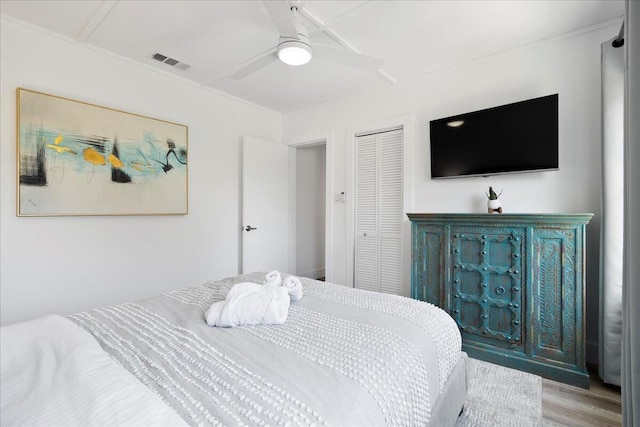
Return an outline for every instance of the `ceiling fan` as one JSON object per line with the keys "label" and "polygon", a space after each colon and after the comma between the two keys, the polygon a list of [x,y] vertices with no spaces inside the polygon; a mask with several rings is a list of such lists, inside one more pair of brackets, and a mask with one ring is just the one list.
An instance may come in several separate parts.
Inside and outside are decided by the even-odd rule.
{"label": "ceiling fan", "polygon": [[241,79],[266,66],[275,61],[279,60],[286,64],[294,66],[303,65],[310,61],[312,57],[352,67],[370,70],[378,70],[382,64],[383,60],[353,51],[329,46],[310,43],[308,32],[305,26],[298,22],[297,17],[300,6],[300,1],[293,1],[291,7],[286,0],[277,1],[271,0],[262,0],[272,21],[280,34],[278,45],[246,61],[220,77],[229,77],[233,79]]}

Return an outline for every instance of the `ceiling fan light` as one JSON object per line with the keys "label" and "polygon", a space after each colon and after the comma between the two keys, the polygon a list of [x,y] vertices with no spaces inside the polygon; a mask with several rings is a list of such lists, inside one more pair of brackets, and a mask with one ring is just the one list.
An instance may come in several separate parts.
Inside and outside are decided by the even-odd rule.
{"label": "ceiling fan light", "polygon": [[312,54],[310,46],[305,43],[298,40],[289,40],[281,43],[278,47],[277,51],[279,59],[286,64],[296,66],[303,65],[310,61]]}

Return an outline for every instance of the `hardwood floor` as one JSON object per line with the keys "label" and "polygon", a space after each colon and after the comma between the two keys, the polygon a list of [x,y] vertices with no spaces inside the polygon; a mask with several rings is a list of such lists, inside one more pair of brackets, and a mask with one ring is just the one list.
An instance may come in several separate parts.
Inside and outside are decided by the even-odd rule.
{"label": "hardwood floor", "polygon": [[594,370],[590,369],[591,385],[589,390],[579,388],[542,378],[542,402],[543,426],[621,426],[622,421],[621,408],[621,395],[619,387],[604,384]]}

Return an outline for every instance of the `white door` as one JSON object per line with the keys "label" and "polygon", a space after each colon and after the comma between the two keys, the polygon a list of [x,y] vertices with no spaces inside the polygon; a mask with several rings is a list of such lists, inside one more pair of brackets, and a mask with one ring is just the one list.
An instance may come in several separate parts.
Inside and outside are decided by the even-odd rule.
{"label": "white door", "polygon": [[354,284],[357,288],[395,294],[403,294],[402,260],[403,180],[403,128],[371,134],[357,135],[355,150],[355,243]]}
{"label": "white door", "polygon": [[244,137],[242,151],[242,273],[277,270],[284,272],[288,272],[288,172],[288,146],[273,142],[250,137]]}

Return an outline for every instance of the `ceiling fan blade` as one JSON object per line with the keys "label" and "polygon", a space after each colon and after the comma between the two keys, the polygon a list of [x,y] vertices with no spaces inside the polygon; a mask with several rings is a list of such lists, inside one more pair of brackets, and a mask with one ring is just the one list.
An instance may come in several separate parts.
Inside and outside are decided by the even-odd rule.
{"label": "ceiling fan blade", "polygon": [[225,71],[202,82],[202,84],[207,84],[224,79],[230,78],[237,79],[241,79],[274,61],[278,59],[276,53],[276,49],[272,47],[240,63]]}
{"label": "ceiling fan blade", "polygon": [[237,71],[229,76],[230,78],[238,80],[243,78],[253,73],[279,59],[278,58],[274,51],[272,53],[265,56],[260,56],[249,62]]}
{"label": "ceiling fan blade", "polygon": [[313,57],[316,58],[352,67],[371,70],[376,70],[380,68],[384,61],[381,59],[348,50],[322,45],[312,44]]}
{"label": "ceiling fan blade", "polygon": [[282,37],[298,38],[298,33],[294,19],[290,8],[286,0],[262,0],[269,14],[272,21]]}

